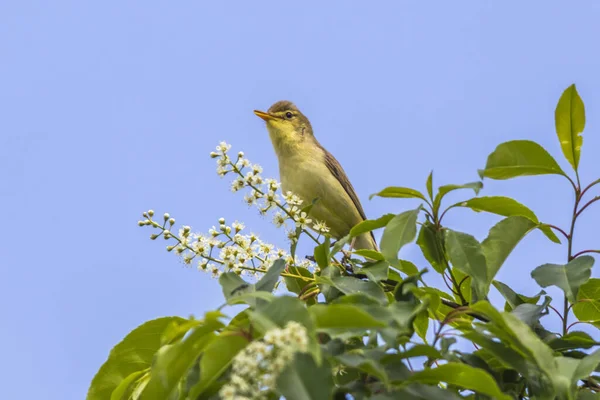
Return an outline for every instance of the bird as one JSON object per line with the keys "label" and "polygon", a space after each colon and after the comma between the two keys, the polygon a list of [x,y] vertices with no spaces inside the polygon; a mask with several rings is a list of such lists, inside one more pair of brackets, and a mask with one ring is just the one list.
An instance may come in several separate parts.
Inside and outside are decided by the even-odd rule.
{"label": "bird", "polygon": [[[255,114],[264,120],[278,160],[281,188],[284,193],[290,191],[301,199],[305,205],[315,202],[308,215],[313,219],[324,222],[329,228],[331,237],[338,240],[346,236],[355,225],[367,219],[359,199],[347,175],[335,157],[321,145],[315,136],[310,122],[294,103],[286,100],[275,102],[266,112],[254,110]],[[358,236],[351,243],[351,250],[379,250],[372,231]]]}

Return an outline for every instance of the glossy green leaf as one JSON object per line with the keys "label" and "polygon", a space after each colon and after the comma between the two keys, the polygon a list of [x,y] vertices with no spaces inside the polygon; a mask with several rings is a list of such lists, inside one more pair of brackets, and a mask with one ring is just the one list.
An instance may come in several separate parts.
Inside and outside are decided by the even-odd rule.
{"label": "glossy green leaf", "polygon": [[508,217],[513,216],[519,216],[524,217],[539,225],[538,228],[552,241],[556,243],[560,243],[560,241],[551,228],[546,225],[541,224],[534,212],[524,205],[513,199],[508,197],[498,196],[490,196],[486,197],[480,197],[474,198],[455,204],[455,206],[462,207],[466,207],[478,212],[482,211],[504,216]]}
{"label": "glossy green leaf", "polygon": [[419,233],[416,243],[420,248],[425,258],[438,273],[443,273],[445,269],[445,265],[443,247],[443,236],[441,232],[437,232],[435,226],[427,220],[421,227]]}
{"label": "glossy green leaf", "polygon": [[453,266],[472,278],[471,285],[478,299],[485,299],[489,288],[488,269],[486,262],[486,258],[483,252],[481,244],[472,236],[467,234],[450,230],[446,230],[445,239],[446,247],[446,251]]}
{"label": "glossy green leaf", "polygon": [[381,252],[388,261],[392,262],[397,260],[399,250],[405,245],[414,240],[416,233],[416,221],[421,207],[414,210],[407,211],[397,215],[389,221],[384,230],[380,243]]}
{"label": "glossy green leaf", "polygon": [[373,260],[377,261],[381,261],[385,260],[385,257],[379,252],[374,250],[366,249],[361,249],[353,251],[354,254]]}
{"label": "glossy green leaf", "polygon": [[408,382],[416,382],[428,384],[436,384],[443,382],[487,395],[499,400],[512,400],[511,396],[505,394],[501,391],[493,377],[483,370],[461,363],[449,362],[449,363],[441,365],[439,367],[416,372],[408,378]]}
{"label": "glossy green leaf", "polygon": [[343,354],[336,356],[336,360],[343,364],[344,366],[356,368],[364,372],[369,375],[373,376],[380,380],[384,385],[389,386],[389,378],[383,365],[378,361],[385,353],[378,349],[369,350],[359,349],[355,349]]}
{"label": "glossy green leaf", "polygon": [[375,194],[369,195],[369,200],[376,196],[380,197],[391,198],[418,198],[424,200],[426,200],[425,196],[417,190],[409,188],[403,187],[388,187],[383,190]]}
{"label": "glossy green leaf", "polygon": [[516,293],[507,285],[494,279],[492,283],[504,298],[506,301],[505,311],[510,311],[518,306],[522,304],[536,304],[540,297],[545,293],[543,290],[534,296],[530,297]]}
{"label": "glossy green leaf", "polygon": [[292,363],[288,365],[277,379],[277,391],[288,400],[325,400],[330,399],[334,387],[333,378],[330,366],[324,362],[320,367],[310,355],[302,353],[296,354]]}
{"label": "glossy green leaf", "polygon": [[581,321],[600,321],[600,279],[596,278],[592,278],[580,286],[577,295],[577,302],[573,307],[573,311],[576,317]]}
{"label": "glossy green leaf", "polygon": [[574,384],[577,380],[586,378],[590,376],[596,369],[600,364],[600,349],[599,349],[580,360],[574,373],[573,378]]}
{"label": "glossy green leaf", "polygon": [[596,341],[588,334],[584,332],[578,331],[570,331],[565,335],[548,342],[549,346],[554,350],[563,352],[567,350],[580,349],[588,349],[592,347],[600,344],[600,342]]}
{"label": "glossy green leaf", "polygon": [[326,268],[329,264],[329,249],[330,251],[329,241],[325,241],[314,248],[314,256],[315,260],[321,269]]}
{"label": "glossy green leaf", "polygon": [[433,199],[433,171],[431,171],[427,178],[426,185],[427,192],[430,199]]}
{"label": "glossy green leaf", "polygon": [[526,140],[516,140],[500,144],[488,157],[485,169],[479,171],[481,178],[486,177],[499,180],[508,179],[520,176],[551,174],[565,175],[561,168],[554,159],[542,146],[535,142]]}
{"label": "glossy green leaf", "polygon": [[224,296],[227,300],[236,295],[241,294],[245,292],[254,291],[252,285],[245,281],[238,275],[233,272],[226,272],[221,274],[219,278],[219,284],[221,285]]}
{"label": "glossy green leaf", "polygon": [[552,350],[533,332],[529,326],[522,321],[516,316],[506,312],[500,313],[487,301],[481,301],[471,306],[472,311],[483,313],[493,324],[487,324],[484,328],[499,336],[511,346],[517,349],[531,359],[536,362],[538,368],[544,372],[546,376],[551,377],[555,373]]}
{"label": "glossy green leaf", "polygon": [[244,336],[230,333],[226,335],[222,333],[206,346],[200,362],[200,379],[198,383],[191,388],[189,397],[195,399],[201,394],[225,372],[237,354],[248,345],[249,341]]}
{"label": "glossy green leaf", "polygon": [[161,338],[164,331],[173,323],[185,323],[185,319],[178,317],[165,317],[149,321],[139,326],[133,330],[120,342],[112,349],[107,360],[100,368],[92,380],[87,396],[87,400],[101,400],[110,399],[112,392],[118,387],[121,382],[136,372],[144,370],[150,367],[155,354],[161,346]]}
{"label": "glossy green leaf", "polygon": [[115,390],[111,393],[110,400],[127,400],[129,399],[135,385],[136,381],[148,372],[144,370],[140,370],[132,373],[119,384]]}
{"label": "glossy green leaf", "polygon": [[284,281],[288,290],[291,292],[298,294],[302,292],[306,285],[310,284],[314,277],[312,273],[307,269],[303,267],[289,266],[288,270],[290,274],[298,275],[307,278],[305,279],[297,278],[286,276],[284,276]]}
{"label": "glossy green leaf", "polygon": [[522,321],[524,322],[533,329],[539,326],[539,322],[540,318],[548,313],[548,306],[552,300],[549,296],[545,296],[544,300],[541,305],[524,303],[517,306],[510,312],[516,316]]}
{"label": "glossy green leaf", "polygon": [[254,286],[257,291],[262,291],[271,292],[274,290],[275,286],[279,279],[281,274],[286,266],[285,260],[280,258],[275,261],[269,268],[266,273],[262,277]]}
{"label": "glossy green leaf", "polygon": [[415,331],[419,337],[425,341],[426,339],[429,326],[429,317],[427,312],[422,312],[417,315],[413,323]]}
{"label": "glossy green leaf", "polygon": [[348,294],[360,292],[376,300],[382,304],[387,304],[387,299],[381,287],[374,282],[362,280],[347,276],[339,276],[331,279],[323,277],[317,277],[317,282],[331,285],[343,293]]}
{"label": "glossy green leaf", "polygon": [[409,261],[405,260],[397,260],[399,261],[392,266],[409,276],[417,275],[419,273],[418,269],[415,264]]}
{"label": "glossy green leaf", "polygon": [[575,302],[579,288],[583,284],[590,278],[591,273],[591,269],[594,263],[594,258],[590,256],[581,256],[564,265],[552,264],[545,264],[536,268],[531,272],[531,276],[541,287],[556,286],[560,288],[565,294],[571,303]]}
{"label": "glossy green leaf", "polygon": [[483,183],[479,181],[475,181],[477,182],[472,182],[460,185],[452,184],[446,185],[439,187],[437,195],[435,197],[433,204],[434,210],[438,210],[441,204],[443,197],[448,193],[455,190],[462,189],[471,189],[475,192],[476,196],[483,187]]}
{"label": "glossy green leaf", "polygon": [[386,214],[381,217],[375,220],[366,220],[361,222],[356,225],[351,229],[349,234],[350,238],[352,238],[371,231],[385,227],[389,222],[390,220],[394,218],[395,214]]}
{"label": "glossy green leaf", "polygon": [[528,233],[535,228],[536,224],[526,218],[518,216],[513,216],[503,219],[491,228],[487,238],[482,243],[482,247],[487,263],[489,284],[491,282],[505,261],[516,246],[522,239]]}
{"label": "glossy green leaf", "polygon": [[366,274],[370,281],[379,282],[388,278],[388,274],[389,266],[388,262],[384,261],[380,261],[373,263],[369,264],[360,269],[362,273]]}
{"label": "glossy green leaf", "polygon": [[579,162],[581,149],[583,141],[582,134],[585,127],[585,109],[584,104],[576,89],[575,83],[573,84],[564,91],[559,100],[555,112],[555,123],[557,135],[564,155],[574,169],[577,170]]}
{"label": "glossy green leaf", "polygon": [[142,400],[159,400],[166,399],[176,393],[179,382],[185,377],[188,370],[200,355],[204,349],[215,337],[215,331],[225,326],[219,321],[221,314],[217,312],[206,313],[205,319],[203,324],[197,327],[182,341],[172,345],[163,346],[158,352],[156,357],[153,362],[151,370],[151,377],[142,394]]}
{"label": "glossy green leaf", "polygon": [[[315,276],[315,281],[320,285],[318,285],[321,292],[324,296],[327,302],[329,302],[341,295],[341,292],[332,285],[328,283],[332,279],[340,276],[341,274],[340,270],[336,267],[330,266],[320,271],[320,276]],[[320,277],[325,279],[321,279],[319,282]]]}
{"label": "glossy green leaf", "polygon": [[376,318],[367,312],[364,308],[359,305],[349,304],[331,304],[327,305],[317,304],[308,309],[309,312],[316,324],[318,330],[340,329],[344,330],[359,329],[369,329],[386,327],[386,323]]}

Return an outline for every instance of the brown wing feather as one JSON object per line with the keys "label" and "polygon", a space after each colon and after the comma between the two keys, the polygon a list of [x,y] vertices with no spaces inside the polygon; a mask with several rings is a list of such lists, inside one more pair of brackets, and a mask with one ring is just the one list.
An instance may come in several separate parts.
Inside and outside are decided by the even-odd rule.
{"label": "brown wing feather", "polygon": [[[336,178],[340,183],[346,192],[353,202],[363,220],[367,219],[366,215],[364,211],[357,195],[352,185],[343,169],[340,164],[335,158],[335,157],[319,144],[319,146],[323,151],[325,155],[325,162],[329,170]],[[370,233],[375,243],[375,238],[372,231]]]}

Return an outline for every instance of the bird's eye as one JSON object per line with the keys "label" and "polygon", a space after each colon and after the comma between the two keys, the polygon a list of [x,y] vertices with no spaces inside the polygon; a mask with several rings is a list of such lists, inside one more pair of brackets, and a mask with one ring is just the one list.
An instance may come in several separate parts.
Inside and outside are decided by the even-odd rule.
{"label": "bird's eye", "polygon": [[288,112],[285,114],[286,118],[291,119],[293,116],[294,115],[290,112]]}

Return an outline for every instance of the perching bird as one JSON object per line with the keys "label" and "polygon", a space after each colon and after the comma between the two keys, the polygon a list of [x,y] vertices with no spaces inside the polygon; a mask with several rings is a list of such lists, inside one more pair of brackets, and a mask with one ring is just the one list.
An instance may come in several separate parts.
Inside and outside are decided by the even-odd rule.
{"label": "perching bird", "polygon": [[[284,192],[291,191],[302,199],[305,204],[310,204],[313,200],[318,199],[309,214],[312,219],[324,222],[330,229],[332,238],[339,239],[347,235],[352,227],[366,219],[364,211],[352,185],[338,161],[316,139],[309,121],[294,104],[288,101],[279,101],[271,106],[266,113],[255,109],[254,113],[266,122],[268,132],[278,158],[281,184]],[[354,249],[378,250],[373,234],[369,232],[358,236],[352,245]]]}

